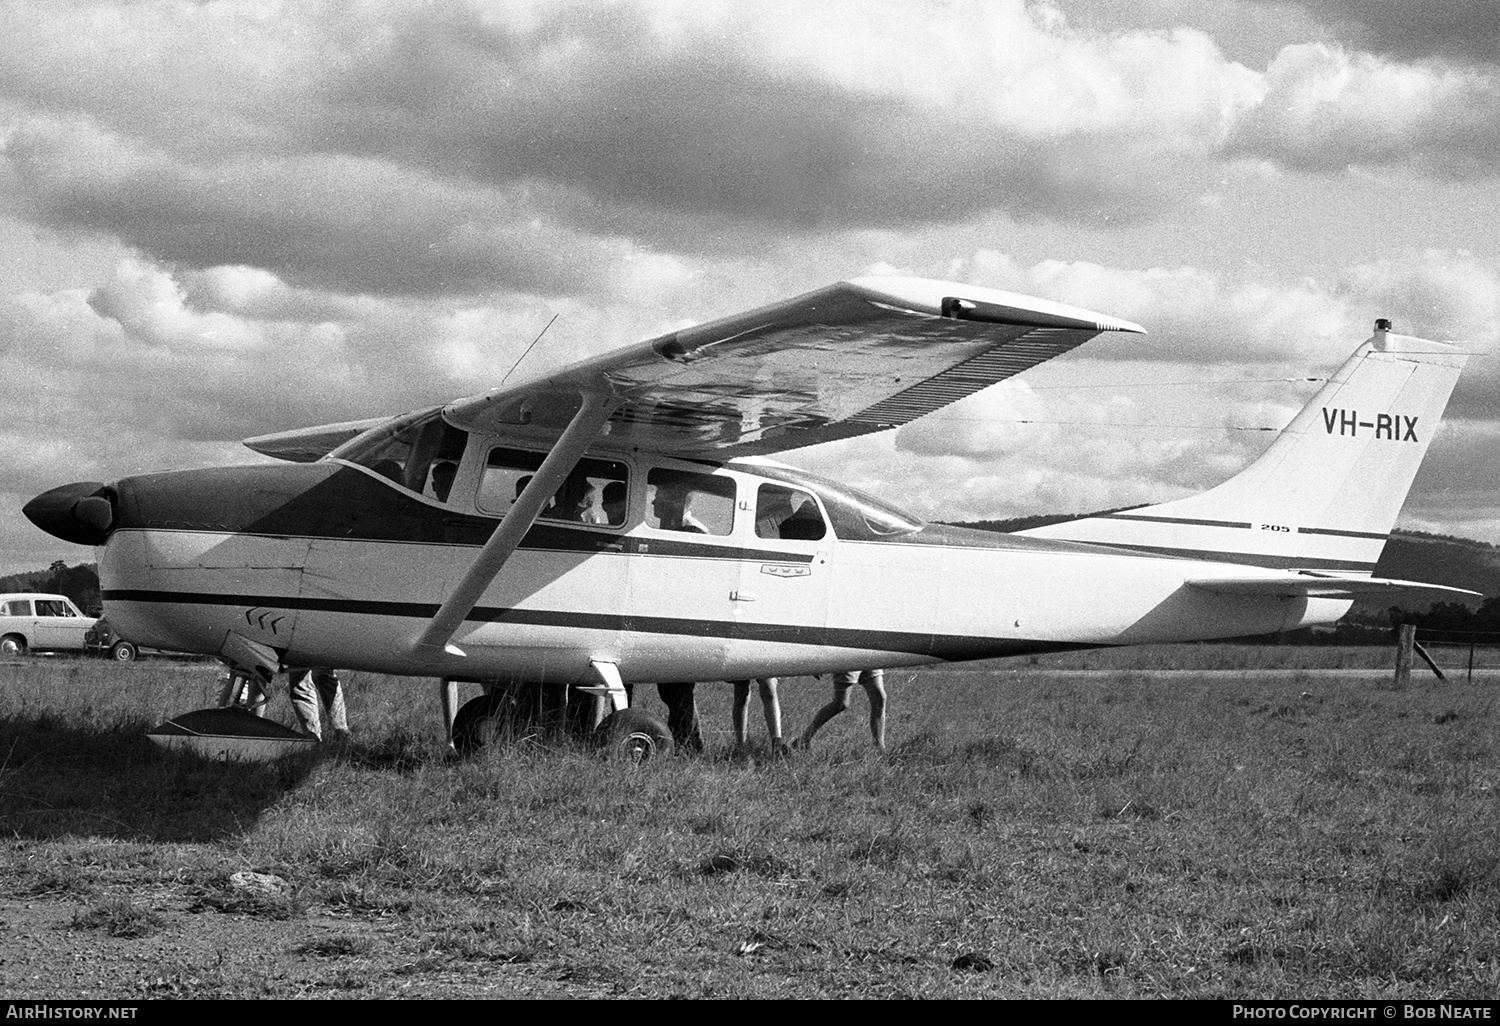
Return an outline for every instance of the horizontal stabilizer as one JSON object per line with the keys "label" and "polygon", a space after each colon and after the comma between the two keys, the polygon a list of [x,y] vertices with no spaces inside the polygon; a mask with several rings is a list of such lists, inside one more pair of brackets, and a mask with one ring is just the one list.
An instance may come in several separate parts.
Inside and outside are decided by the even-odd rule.
{"label": "horizontal stabilizer", "polygon": [[1253,577],[1190,579],[1186,583],[1191,587],[1218,594],[1252,596],[1271,596],[1319,598],[1357,598],[1385,592],[1420,592],[1441,594],[1455,598],[1479,598],[1481,593],[1465,589],[1414,581],[1361,577],[1343,577],[1305,573],[1297,573],[1279,577]]}

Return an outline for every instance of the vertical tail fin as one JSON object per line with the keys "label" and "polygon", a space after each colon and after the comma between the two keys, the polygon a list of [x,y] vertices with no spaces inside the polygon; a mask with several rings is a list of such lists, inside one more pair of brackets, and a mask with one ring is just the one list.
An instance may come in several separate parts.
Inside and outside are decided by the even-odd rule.
{"label": "vertical tail fin", "polygon": [[1468,354],[1449,345],[1390,333],[1385,320],[1377,321],[1375,335],[1358,348],[1259,458],[1235,477],[1199,495],[1159,505],[1052,525],[1019,533],[1266,567],[1327,570],[1368,574],[1373,568],[1398,515]]}

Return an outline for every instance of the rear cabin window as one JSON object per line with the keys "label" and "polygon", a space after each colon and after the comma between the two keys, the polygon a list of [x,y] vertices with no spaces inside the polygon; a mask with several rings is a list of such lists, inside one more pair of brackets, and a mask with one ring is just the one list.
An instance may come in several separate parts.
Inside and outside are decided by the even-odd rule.
{"label": "rear cabin window", "polygon": [[[626,522],[629,471],[623,462],[584,457],[576,466],[539,515],[539,519],[618,528]],[[541,465],[544,454],[507,448],[495,448],[489,452],[475,504],[484,512],[501,515],[509,510]]]}
{"label": "rear cabin window", "polygon": [[13,616],[32,616],[32,608],[30,600],[12,600],[0,605],[0,615]]}
{"label": "rear cabin window", "polygon": [[663,468],[650,470],[647,478],[648,492],[647,525],[662,530],[722,536],[730,534],[733,528],[736,488],[733,478]]}
{"label": "rear cabin window", "polygon": [[826,533],[827,528],[815,501],[809,493],[780,485],[762,484],[757,491],[755,532],[757,537],[765,539],[804,540],[821,540]]}

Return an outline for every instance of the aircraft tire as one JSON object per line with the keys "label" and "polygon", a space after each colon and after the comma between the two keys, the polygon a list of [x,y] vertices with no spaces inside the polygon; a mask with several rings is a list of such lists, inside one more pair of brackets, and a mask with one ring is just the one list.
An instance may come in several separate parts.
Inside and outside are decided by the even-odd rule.
{"label": "aircraft tire", "polygon": [[498,739],[514,734],[516,723],[515,697],[510,689],[498,687],[465,703],[455,715],[452,731],[452,741],[456,752],[463,757],[473,756]]}
{"label": "aircraft tire", "polygon": [[602,721],[596,731],[596,736],[611,755],[636,765],[670,754],[673,746],[672,736],[665,723],[644,711],[633,708],[627,708],[613,713]]}

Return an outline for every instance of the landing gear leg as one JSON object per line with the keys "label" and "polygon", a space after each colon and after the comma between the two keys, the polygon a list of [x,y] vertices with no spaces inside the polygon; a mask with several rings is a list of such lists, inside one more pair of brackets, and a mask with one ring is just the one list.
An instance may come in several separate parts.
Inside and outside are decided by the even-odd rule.
{"label": "landing gear leg", "polygon": [[439,683],[439,693],[443,730],[450,751],[456,750],[454,742],[453,731],[455,719],[458,707],[458,681],[447,678],[442,678]]}
{"label": "landing gear leg", "polygon": [[240,708],[262,718],[266,716],[269,696],[266,686],[270,681],[263,681],[258,673],[234,666],[219,675],[220,685],[218,708]]}

